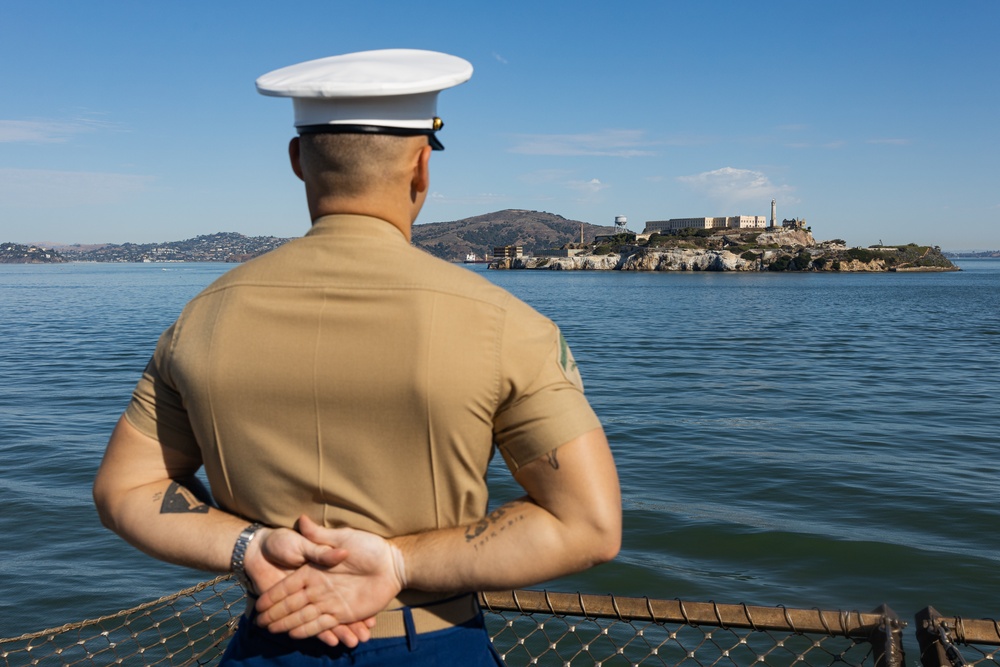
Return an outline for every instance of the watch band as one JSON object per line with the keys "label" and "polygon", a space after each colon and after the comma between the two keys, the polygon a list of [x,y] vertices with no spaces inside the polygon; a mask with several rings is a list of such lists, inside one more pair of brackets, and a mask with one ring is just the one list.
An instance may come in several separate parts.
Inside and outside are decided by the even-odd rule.
{"label": "watch band", "polygon": [[259,529],[263,528],[262,524],[256,522],[247,526],[240,534],[236,541],[232,552],[231,561],[231,569],[240,584],[248,594],[256,594],[253,584],[246,573],[244,564],[247,548]]}

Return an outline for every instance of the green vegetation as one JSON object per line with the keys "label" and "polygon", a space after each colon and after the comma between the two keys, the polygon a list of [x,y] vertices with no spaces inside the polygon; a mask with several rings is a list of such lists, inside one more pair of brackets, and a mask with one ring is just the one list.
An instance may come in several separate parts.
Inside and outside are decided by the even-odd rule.
{"label": "green vegetation", "polygon": [[809,269],[812,263],[812,255],[804,248],[802,248],[790,264],[790,270],[804,271]]}
{"label": "green vegetation", "polygon": [[889,246],[878,246],[866,249],[860,248],[851,248],[839,254],[844,258],[870,264],[873,260],[881,260],[887,268],[954,268],[953,264],[942,254],[939,248],[910,243],[905,245]]}
{"label": "green vegetation", "polygon": [[596,254],[603,255],[613,253],[619,253],[628,248],[636,245],[634,234],[626,233],[620,233],[618,234],[602,238],[600,245],[596,246],[593,252]]}
{"label": "green vegetation", "polygon": [[647,240],[646,245],[651,248],[665,246],[670,243],[670,237],[654,231]]}
{"label": "green vegetation", "polygon": [[792,260],[792,257],[785,255],[780,255],[772,261],[769,267],[769,271],[784,271],[788,270]]}
{"label": "green vegetation", "polygon": [[869,263],[882,255],[878,255],[874,252],[866,249],[858,248],[851,248],[846,251],[847,258],[865,263]]}
{"label": "green vegetation", "polygon": [[686,228],[678,231],[678,236],[683,237],[690,237],[707,238],[713,236],[717,231],[713,229]]}
{"label": "green vegetation", "polygon": [[772,261],[769,267],[769,271],[808,271],[813,265],[813,260],[812,256],[807,249],[801,248],[796,255],[792,256],[786,254],[782,254]]}
{"label": "green vegetation", "polygon": [[922,246],[911,243],[906,245],[896,246],[899,265],[903,266],[907,265],[917,267],[932,267],[949,268],[954,265],[943,255],[938,247]]}

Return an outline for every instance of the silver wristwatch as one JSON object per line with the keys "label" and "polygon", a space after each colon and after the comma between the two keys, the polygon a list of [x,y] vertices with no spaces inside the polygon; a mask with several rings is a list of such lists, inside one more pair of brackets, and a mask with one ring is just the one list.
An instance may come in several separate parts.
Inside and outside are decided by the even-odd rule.
{"label": "silver wristwatch", "polygon": [[248,594],[252,595],[256,594],[253,584],[246,573],[244,560],[248,546],[255,536],[257,532],[263,525],[255,522],[246,527],[240,534],[234,545],[231,558],[231,569],[240,584]]}

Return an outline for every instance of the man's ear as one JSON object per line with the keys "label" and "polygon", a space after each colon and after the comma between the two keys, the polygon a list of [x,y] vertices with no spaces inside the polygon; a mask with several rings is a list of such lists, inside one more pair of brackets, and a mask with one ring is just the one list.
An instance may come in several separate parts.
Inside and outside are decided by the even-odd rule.
{"label": "man's ear", "polygon": [[429,161],[432,151],[431,145],[424,145],[418,153],[411,183],[411,189],[416,193],[426,192],[429,187]]}
{"label": "man's ear", "polygon": [[297,135],[290,140],[288,150],[292,170],[300,180],[304,180],[300,160],[300,140]]}

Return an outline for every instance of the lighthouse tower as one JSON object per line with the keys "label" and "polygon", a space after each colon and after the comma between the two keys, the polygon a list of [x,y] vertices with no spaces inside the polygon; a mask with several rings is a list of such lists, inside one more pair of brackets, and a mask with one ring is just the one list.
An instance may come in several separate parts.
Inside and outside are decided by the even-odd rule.
{"label": "lighthouse tower", "polygon": [[770,225],[772,228],[776,227],[776,200],[772,198],[771,206],[771,210]]}

